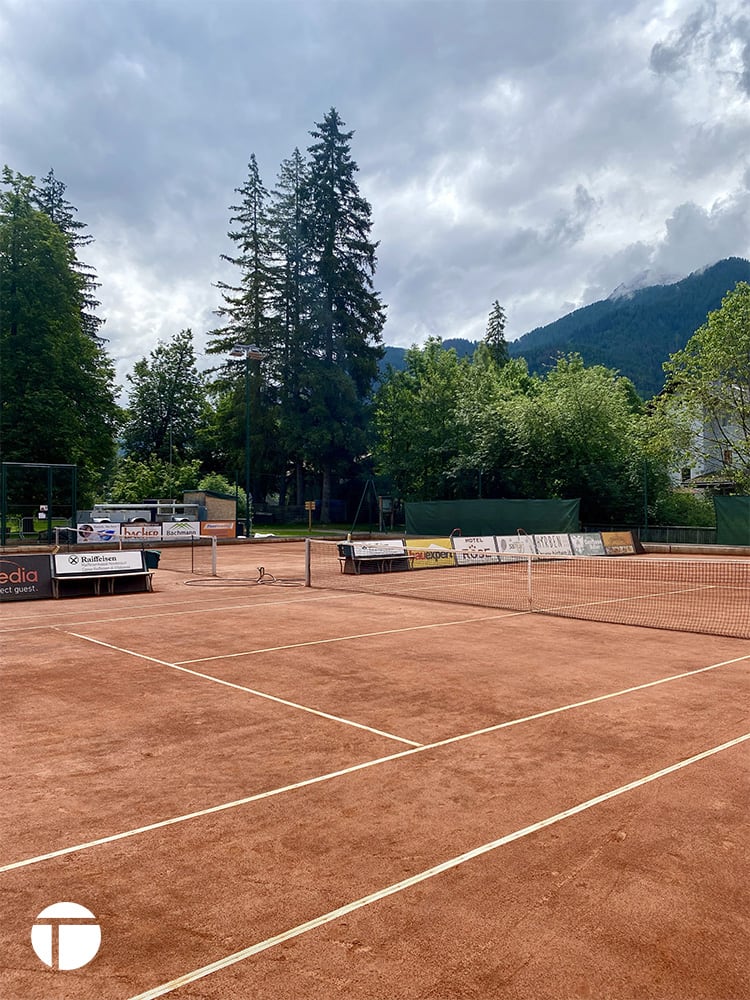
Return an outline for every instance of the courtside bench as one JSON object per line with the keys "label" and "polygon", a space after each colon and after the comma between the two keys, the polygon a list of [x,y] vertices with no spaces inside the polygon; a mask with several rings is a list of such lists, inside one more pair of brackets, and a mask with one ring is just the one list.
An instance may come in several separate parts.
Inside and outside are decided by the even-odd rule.
{"label": "courtside bench", "polygon": [[341,573],[349,575],[355,575],[407,571],[409,567],[408,555],[403,542],[350,542],[338,544],[338,555]]}
{"label": "courtside bench", "polygon": [[55,554],[53,558],[53,571],[51,582],[53,597],[94,595],[153,591],[153,573],[146,563],[144,551],[120,551],[92,552]]}

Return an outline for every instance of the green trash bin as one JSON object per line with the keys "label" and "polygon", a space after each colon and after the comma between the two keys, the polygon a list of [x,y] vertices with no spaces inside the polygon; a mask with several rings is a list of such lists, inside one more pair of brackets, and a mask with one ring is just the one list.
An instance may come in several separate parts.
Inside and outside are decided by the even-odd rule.
{"label": "green trash bin", "polygon": [[158,569],[159,562],[161,554],[161,550],[145,550],[145,560],[146,568],[150,570]]}

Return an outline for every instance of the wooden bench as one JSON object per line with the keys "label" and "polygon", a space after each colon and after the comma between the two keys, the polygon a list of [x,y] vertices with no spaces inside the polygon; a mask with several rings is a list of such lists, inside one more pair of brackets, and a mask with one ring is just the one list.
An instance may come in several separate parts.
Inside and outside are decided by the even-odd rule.
{"label": "wooden bench", "polygon": [[370,573],[381,573],[405,571],[409,569],[409,558],[406,552],[391,554],[374,552],[366,554],[354,554],[351,543],[343,543],[338,546],[340,568],[341,574],[358,575]]}
{"label": "wooden bench", "polygon": [[143,590],[149,592],[153,590],[152,578],[154,573],[150,570],[97,574],[88,573],[76,574],[66,574],[59,576],[53,576],[51,579],[53,598],[60,598],[60,585],[70,582],[75,584],[80,588],[81,584],[93,583],[93,596],[99,596],[102,592],[102,584],[106,594],[114,594],[116,589],[116,582],[120,580],[143,581]]}

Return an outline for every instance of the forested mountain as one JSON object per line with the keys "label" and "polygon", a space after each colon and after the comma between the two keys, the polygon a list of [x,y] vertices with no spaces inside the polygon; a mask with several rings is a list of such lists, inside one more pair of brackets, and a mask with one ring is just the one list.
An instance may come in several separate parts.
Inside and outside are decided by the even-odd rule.
{"label": "forested mountain", "polygon": [[[524,356],[532,372],[542,373],[553,367],[560,354],[579,353],[587,365],[599,364],[615,369],[633,381],[640,395],[646,400],[659,392],[664,383],[663,364],[672,353],[683,348],[694,332],[705,323],[708,313],[720,308],[723,296],[740,281],[750,281],[750,261],[732,256],[679,281],[630,290],[620,285],[610,297],[577,310],[548,325],[535,329],[507,345],[511,357]],[[381,371],[389,364],[396,370],[404,369],[405,349],[386,346]],[[464,339],[444,340],[445,349],[455,347],[459,356],[471,356],[477,344]]]}
{"label": "forested mountain", "polygon": [[532,371],[541,372],[553,366],[558,354],[579,353],[587,365],[599,364],[616,369],[632,380],[641,396],[646,399],[658,393],[664,384],[663,362],[674,352],[684,347],[691,335],[704,324],[708,313],[720,308],[723,296],[740,281],[750,281],[750,261],[732,256],[672,284],[651,286],[621,295],[616,294],[575,311],[548,325],[534,330],[508,345],[512,357],[524,356]]}

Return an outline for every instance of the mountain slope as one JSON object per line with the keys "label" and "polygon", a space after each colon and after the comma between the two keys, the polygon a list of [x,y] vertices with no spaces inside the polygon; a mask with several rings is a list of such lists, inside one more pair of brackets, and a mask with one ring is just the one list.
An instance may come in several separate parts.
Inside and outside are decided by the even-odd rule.
{"label": "mountain slope", "polygon": [[587,365],[600,364],[617,369],[632,380],[641,395],[648,399],[660,390],[664,381],[662,365],[672,353],[684,347],[690,337],[706,320],[708,312],[719,308],[724,295],[742,280],[750,282],[750,262],[733,256],[671,284],[652,286],[597,302],[575,311],[548,325],[531,331],[508,345],[512,357],[524,356],[532,371],[541,372],[552,366],[560,353],[579,352]]}

